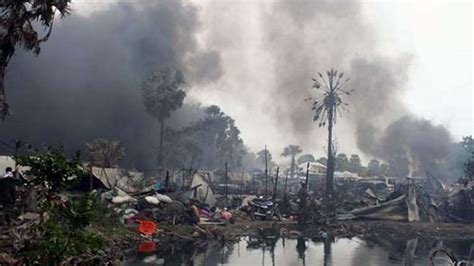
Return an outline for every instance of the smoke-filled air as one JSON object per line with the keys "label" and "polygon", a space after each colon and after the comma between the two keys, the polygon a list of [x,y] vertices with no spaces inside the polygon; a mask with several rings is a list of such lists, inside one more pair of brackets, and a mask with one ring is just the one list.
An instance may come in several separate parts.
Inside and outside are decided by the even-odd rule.
{"label": "smoke-filled air", "polygon": [[[82,149],[85,143],[100,138],[119,140],[127,151],[122,163],[135,168],[156,168],[160,136],[160,124],[145,108],[142,93],[143,82],[154,72],[163,67],[180,69],[184,80],[182,88],[186,93],[184,104],[171,113],[164,126],[166,130],[183,131],[206,116],[206,107],[215,105],[236,124],[242,144],[236,156],[247,158],[245,167],[249,169],[255,166],[252,153],[257,153],[266,145],[277,155],[288,143],[300,145],[307,152],[323,158],[326,147],[326,130],[313,123],[310,102],[304,100],[313,95],[312,78],[334,66],[351,78],[346,86],[354,92],[347,99],[349,112],[338,118],[334,136],[340,152],[359,154],[365,161],[374,158],[410,170],[397,173],[403,175],[437,169],[451,154],[458,139],[454,138],[446,127],[413,114],[403,101],[403,95],[408,90],[409,74],[415,54],[409,52],[387,55],[378,47],[380,41],[374,23],[366,18],[359,2],[333,1],[205,2],[167,1],[105,2],[95,10],[88,1],[76,1],[70,18],[58,20],[48,42],[42,45],[40,56],[18,48],[6,74],[5,83],[11,115],[2,124],[0,129],[1,139],[10,141],[17,139],[39,146],[61,142],[69,150]],[[192,144],[177,145],[172,138],[163,138],[166,153],[175,154],[194,145],[198,154],[206,154],[209,144],[195,138]],[[199,155],[193,162],[181,160],[170,164],[210,168],[220,166]],[[247,17],[242,23],[235,20],[241,17]]]}
{"label": "smoke-filled air", "polygon": [[472,79],[472,0],[396,0],[384,1],[346,0],[0,0],[0,265],[406,265],[474,265],[474,123]]}

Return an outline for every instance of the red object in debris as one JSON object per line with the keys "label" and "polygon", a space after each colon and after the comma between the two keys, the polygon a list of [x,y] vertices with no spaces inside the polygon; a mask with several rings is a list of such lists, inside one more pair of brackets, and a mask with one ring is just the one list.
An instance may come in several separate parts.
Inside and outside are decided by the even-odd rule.
{"label": "red object in debris", "polygon": [[229,211],[222,210],[220,213],[220,218],[224,220],[230,220],[232,217],[232,213],[228,212]]}
{"label": "red object in debris", "polygon": [[139,222],[138,231],[141,233],[145,235],[151,235],[155,232],[156,228],[156,224],[155,223],[151,221],[141,220],[137,220],[138,224]]}
{"label": "red object in debris", "polygon": [[140,252],[144,253],[151,252],[155,251],[156,247],[156,243],[152,241],[146,241],[148,242],[143,242],[139,244],[138,248],[138,252]]}

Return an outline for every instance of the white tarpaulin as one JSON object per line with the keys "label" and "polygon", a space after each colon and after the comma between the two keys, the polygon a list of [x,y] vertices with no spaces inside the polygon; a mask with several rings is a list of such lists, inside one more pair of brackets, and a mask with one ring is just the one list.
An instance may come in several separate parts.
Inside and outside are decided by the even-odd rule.
{"label": "white tarpaulin", "polygon": [[151,184],[145,180],[143,173],[127,171],[122,169],[114,168],[106,168],[92,167],[92,171],[93,175],[97,178],[109,189],[119,189],[128,193],[140,192],[141,191]]}
{"label": "white tarpaulin", "polygon": [[194,187],[199,186],[196,191],[195,198],[200,201],[205,203],[212,207],[216,204],[216,200],[213,192],[206,178],[206,176],[209,174],[205,173],[201,173],[197,172],[193,177],[192,184],[191,182],[191,187]]}

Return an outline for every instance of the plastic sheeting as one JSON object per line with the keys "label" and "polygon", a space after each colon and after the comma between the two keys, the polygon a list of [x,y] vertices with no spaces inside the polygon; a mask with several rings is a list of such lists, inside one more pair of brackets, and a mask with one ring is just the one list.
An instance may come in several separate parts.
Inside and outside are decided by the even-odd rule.
{"label": "plastic sheeting", "polygon": [[194,187],[199,186],[196,190],[194,197],[196,199],[207,204],[211,207],[215,206],[216,202],[216,197],[215,199],[214,193],[209,183],[206,178],[207,173],[201,173],[197,172],[193,177],[192,184],[191,182],[191,187]]}

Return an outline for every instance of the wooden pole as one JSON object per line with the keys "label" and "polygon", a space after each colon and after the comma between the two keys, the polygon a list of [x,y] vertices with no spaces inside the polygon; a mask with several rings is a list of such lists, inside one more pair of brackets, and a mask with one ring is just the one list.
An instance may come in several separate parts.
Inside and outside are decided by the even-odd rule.
{"label": "wooden pole", "polygon": [[170,171],[166,170],[165,186],[165,191],[168,192],[169,192],[169,181],[170,175],[169,177],[169,172]]}
{"label": "wooden pole", "polygon": [[265,195],[267,194],[268,186],[268,173],[267,156],[267,147],[265,144],[265,173],[264,171],[265,177],[265,189],[264,193]]}
{"label": "wooden pole", "polygon": [[251,189],[253,194],[256,194],[255,183],[255,174],[252,174],[252,185]]}
{"label": "wooden pole", "polygon": [[309,170],[310,162],[308,162],[307,165],[306,174],[306,178],[305,183],[307,192],[309,189],[309,183],[308,185],[309,179]]}
{"label": "wooden pole", "polygon": [[185,182],[185,172],[186,170],[184,166],[183,165],[182,174],[181,172],[182,181],[182,185],[181,190],[184,190]]}
{"label": "wooden pole", "polygon": [[225,205],[227,208],[228,204],[228,166],[226,161],[225,163]]}
{"label": "wooden pole", "polygon": [[277,167],[276,172],[275,182],[273,194],[273,199],[275,200],[277,196],[277,185],[278,181],[279,167]]}
{"label": "wooden pole", "polygon": [[241,178],[240,191],[240,195],[242,198],[243,192],[243,185],[244,175],[244,171],[242,170]]}

